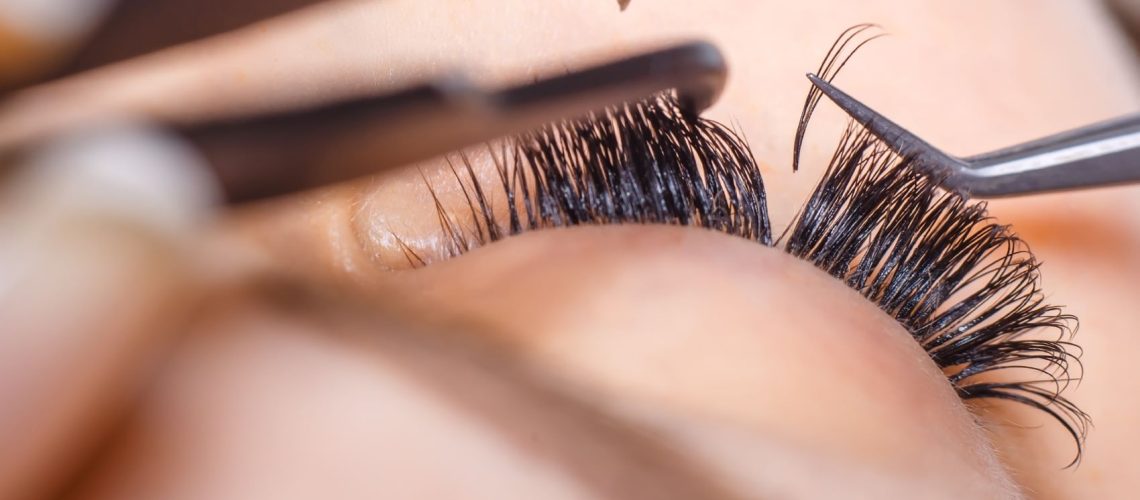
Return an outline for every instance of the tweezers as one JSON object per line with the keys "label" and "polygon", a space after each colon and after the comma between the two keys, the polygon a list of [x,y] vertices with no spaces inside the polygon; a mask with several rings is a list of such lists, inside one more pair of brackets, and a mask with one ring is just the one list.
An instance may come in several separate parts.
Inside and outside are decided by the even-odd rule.
{"label": "tweezers", "polygon": [[[157,123],[171,128],[197,147],[219,178],[226,201],[236,203],[280,195],[376,173],[561,120],[582,117],[605,108],[643,99],[664,91],[675,90],[685,116],[690,120],[717,101],[725,85],[728,70],[721,52],[708,42],[689,42],[559,76],[497,91],[477,88],[460,73],[449,73],[392,94],[367,96],[274,113],[187,123]],[[280,0],[241,3],[209,0],[225,9],[202,9],[203,0],[117,0],[114,11],[77,54],[40,80],[62,77],[82,70],[250,24],[272,16],[322,2],[318,0]],[[0,151],[0,175],[36,146],[22,143]]]}
{"label": "tweezers", "polygon": [[675,90],[686,118],[693,119],[718,99],[726,83],[727,67],[720,51],[707,42],[691,42],[634,56],[563,75],[497,91],[482,90],[456,73],[395,93],[286,112],[177,127],[176,131],[196,146],[220,179],[227,202],[236,203],[285,194],[388,170],[512,134],[525,132],[559,120],[578,118],[611,106],[643,99],[663,91]]}
{"label": "tweezers", "polygon": [[901,157],[908,158],[910,167],[917,169],[945,188],[969,197],[990,198],[1019,196],[1050,192],[1074,190],[1140,182],[1140,113],[1087,126],[984,154],[966,157],[956,157],[941,151],[816,75],[808,74],[810,82],[855,120]]}

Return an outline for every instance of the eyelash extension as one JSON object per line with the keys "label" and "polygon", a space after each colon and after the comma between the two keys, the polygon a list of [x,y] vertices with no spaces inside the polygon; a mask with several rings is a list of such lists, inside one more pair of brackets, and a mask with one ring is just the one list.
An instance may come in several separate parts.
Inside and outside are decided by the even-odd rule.
{"label": "eyelash extension", "polygon": [[[1070,383],[1081,379],[1080,347],[1070,341],[1076,330],[1077,318],[1044,301],[1038,262],[1023,240],[988,216],[985,204],[941,189],[934,180],[909,167],[911,158],[901,157],[851,119],[819,184],[780,239],[786,252],[810,262],[862,294],[903,325],[943,371],[963,400],[985,399],[1009,401],[1040,410],[1058,422],[1074,439],[1077,451],[1067,468],[1079,464],[1091,418],[1062,395]],[[884,35],[874,24],[861,24],[844,31],[832,46],[816,73],[829,82],[863,45]],[[792,168],[798,166],[804,135],[823,92],[811,86],[796,131]],[[993,374],[1017,370],[1040,377],[1006,382],[993,382]],[[1054,331],[1053,338],[1027,338],[1028,333]]]}
{"label": "eyelash extension", "polygon": [[[1044,302],[1038,262],[1021,239],[988,216],[985,205],[949,192],[907,167],[910,159],[899,157],[859,125],[850,122],[818,185],[791,224],[774,241],[760,171],[744,138],[719,123],[704,119],[689,121],[683,116],[674,95],[663,94],[651,99],[618,107],[577,120],[566,120],[512,139],[491,154],[499,177],[496,186],[482,186],[467,156],[460,154],[451,169],[469,208],[469,214],[450,214],[436,196],[440,225],[451,245],[450,256],[526,231],[587,224],[674,224],[707,228],[783,249],[846,283],[903,325],[939,366],[962,399],[1004,400],[1032,407],[1055,419],[1074,439],[1077,451],[1069,467],[1079,463],[1090,417],[1062,395],[1069,383],[1080,379],[1080,348],[1071,342],[1077,319]],[[826,56],[817,73],[829,81],[861,46],[877,36],[872,25],[858,25],[843,32]],[[805,131],[820,97],[814,86],[807,97],[796,132],[793,164],[797,166]],[[995,373],[1012,380],[1014,372],[1036,374],[1014,381],[996,381]],[[426,262],[405,246],[405,253],[414,267]],[[497,213],[491,195],[501,195],[507,206]],[[1029,337],[1029,333],[1054,331],[1053,338]]]}
{"label": "eyelash extension", "polygon": [[[447,160],[470,208],[469,224],[462,224],[446,213],[432,189],[444,234],[448,236],[451,256],[526,230],[592,224],[669,224],[702,227],[739,236],[771,247],[773,241],[764,186],[757,163],[745,141],[727,127],[707,119],[686,120],[675,95],[670,93],[601,112],[580,120],[567,120],[512,139],[511,150],[491,151],[500,182],[496,188],[505,196],[507,223],[500,222],[484,187],[477,181],[469,159],[461,153],[462,170]],[[404,245],[405,254],[413,265],[424,264],[424,260]]]}
{"label": "eyelash extension", "polygon": [[[1046,303],[1040,284],[1039,265],[1026,244],[1005,226],[997,224],[987,215],[985,202],[970,202],[956,194],[939,189],[931,179],[907,167],[910,159],[899,157],[864,129],[852,123],[845,132],[823,178],[788,231],[784,250],[839,279],[899,321],[942,369],[962,399],[1000,399],[1033,407],[1054,418],[1073,438],[1079,450],[1070,466],[1078,463],[1090,417],[1061,395],[1080,369],[1080,348],[1070,342],[1077,319]],[[1041,378],[1008,382],[991,382],[993,373],[1023,369]],[[1053,330],[1053,339],[1025,338],[1027,333]]]}

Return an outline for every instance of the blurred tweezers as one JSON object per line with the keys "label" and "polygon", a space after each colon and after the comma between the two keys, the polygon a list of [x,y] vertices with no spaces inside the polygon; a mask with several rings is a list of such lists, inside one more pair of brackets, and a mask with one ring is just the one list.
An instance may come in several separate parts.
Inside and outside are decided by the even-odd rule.
{"label": "blurred tweezers", "polygon": [[719,49],[708,43],[695,41],[499,91],[483,91],[458,75],[441,78],[394,94],[354,100],[308,109],[186,126],[176,129],[202,152],[219,177],[229,202],[241,202],[279,195],[383,171],[512,134],[525,132],[559,120],[582,117],[605,108],[647,98],[661,91],[675,90],[689,120],[717,101],[726,83],[727,67]]}
{"label": "blurred tweezers", "polygon": [[971,197],[988,198],[1019,196],[1047,192],[1071,190],[1140,182],[1140,114],[1120,118],[1088,126],[985,154],[962,158],[953,156],[941,151],[850,96],[814,74],[807,77],[823,93],[854,119],[899,155],[911,159],[910,166],[928,175],[945,188]]}

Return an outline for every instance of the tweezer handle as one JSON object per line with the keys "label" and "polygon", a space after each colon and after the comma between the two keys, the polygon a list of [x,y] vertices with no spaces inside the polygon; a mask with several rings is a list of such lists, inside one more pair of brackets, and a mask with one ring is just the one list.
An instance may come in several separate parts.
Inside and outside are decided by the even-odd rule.
{"label": "tweezer handle", "polygon": [[947,181],[948,186],[978,197],[1000,197],[1140,182],[1140,113],[1091,125],[997,151],[962,159],[968,167]]}
{"label": "tweezer handle", "polygon": [[525,132],[560,119],[578,118],[607,107],[645,98],[675,88],[686,116],[693,118],[716,101],[725,85],[727,66],[718,48],[706,42],[690,42],[503,90],[487,92],[456,75],[390,95],[353,100],[320,107],[184,127],[178,130],[200,150],[221,179],[227,201],[234,203],[256,200],[346,180],[408,164],[510,134]]}

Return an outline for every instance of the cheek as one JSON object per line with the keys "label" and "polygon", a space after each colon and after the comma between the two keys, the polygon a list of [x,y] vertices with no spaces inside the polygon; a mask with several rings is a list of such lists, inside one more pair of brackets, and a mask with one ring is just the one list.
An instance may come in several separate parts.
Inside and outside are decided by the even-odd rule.
{"label": "cheek", "polygon": [[919,476],[940,474],[948,462],[966,467],[981,476],[995,467],[971,418],[942,375],[906,331],[859,295],[808,265],[782,253],[739,239],[704,231],[674,227],[628,226],[547,230],[520,236],[400,277],[435,303],[490,325],[536,363],[593,392],[604,394],[609,405],[652,404],[683,414],[722,421],[781,436],[801,446]]}
{"label": "cheek", "polygon": [[161,372],[131,422],[79,496],[85,498],[506,498],[582,498],[587,494],[555,464],[537,459],[502,439],[500,429],[477,418],[386,357],[331,334],[328,325],[235,299],[200,323]]}

